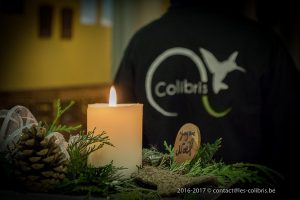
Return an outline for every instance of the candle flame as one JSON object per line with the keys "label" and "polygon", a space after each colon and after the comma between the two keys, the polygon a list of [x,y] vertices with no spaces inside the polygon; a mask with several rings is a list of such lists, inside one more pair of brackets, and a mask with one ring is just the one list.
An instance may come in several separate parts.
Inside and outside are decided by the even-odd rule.
{"label": "candle flame", "polygon": [[109,102],[109,106],[116,106],[117,102],[117,98],[116,91],[113,85],[110,89]]}

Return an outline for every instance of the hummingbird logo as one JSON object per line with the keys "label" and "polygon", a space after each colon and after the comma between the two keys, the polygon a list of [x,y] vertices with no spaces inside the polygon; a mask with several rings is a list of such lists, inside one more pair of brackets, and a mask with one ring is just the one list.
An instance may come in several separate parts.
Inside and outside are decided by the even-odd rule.
{"label": "hummingbird logo", "polygon": [[[231,107],[217,111],[210,103],[207,90],[207,86],[210,82],[213,90],[214,94],[218,94],[222,90],[226,90],[230,87],[223,81],[229,73],[236,70],[246,73],[245,69],[237,65],[236,60],[239,51],[235,51],[226,59],[228,60],[220,61],[209,51],[203,48],[199,48],[200,53],[202,54],[202,58],[192,50],[182,47],[174,47],[162,52],[151,64],[146,75],[145,84],[146,96],[149,103],[152,107],[163,115],[169,117],[177,117],[178,113],[176,111],[171,111],[161,106],[157,100],[157,98],[163,98],[167,96],[171,96],[183,94],[189,94],[191,95],[200,94],[201,96],[203,106],[207,113],[213,117],[218,118],[226,116],[232,109]],[[154,84],[153,83],[153,77],[159,67],[163,67],[163,61],[173,56],[183,56],[189,58],[194,64],[198,71],[200,81],[196,83],[190,82],[187,77],[183,80],[175,80],[175,83],[166,83],[164,80]],[[212,82],[208,80],[209,76],[207,70],[212,74]]]}
{"label": "hummingbird logo", "polygon": [[227,60],[223,61],[220,62],[212,53],[207,50],[203,48],[200,48],[200,52],[202,53],[204,61],[206,64],[208,69],[213,75],[212,85],[213,91],[216,95],[217,94],[222,90],[226,90],[228,89],[228,85],[223,82],[223,81],[227,75],[229,73],[235,70],[238,70],[242,72],[246,72],[246,70],[236,64],[236,59],[238,55],[238,51],[235,51],[229,56]]}

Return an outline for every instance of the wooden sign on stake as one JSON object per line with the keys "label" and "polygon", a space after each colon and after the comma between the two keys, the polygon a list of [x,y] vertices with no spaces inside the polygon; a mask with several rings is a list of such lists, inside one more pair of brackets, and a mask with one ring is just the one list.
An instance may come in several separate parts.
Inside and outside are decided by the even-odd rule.
{"label": "wooden sign on stake", "polygon": [[201,141],[201,137],[199,128],[195,125],[191,123],[187,123],[182,126],[178,132],[175,142],[174,147],[174,156],[175,162],[179,164],[189,160],[192,160],[197,153],[200,147]]}

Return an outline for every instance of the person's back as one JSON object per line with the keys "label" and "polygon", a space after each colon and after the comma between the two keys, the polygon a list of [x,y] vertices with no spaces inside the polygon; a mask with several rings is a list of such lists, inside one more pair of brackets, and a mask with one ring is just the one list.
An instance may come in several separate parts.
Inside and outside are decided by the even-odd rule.
{"label": "person's back", "polygon": [[123,98],[123,102],[139,102],[144,104],[144,133],[143,137],[144,147],[155,146],[163,151],[163,140],[173,145],[178,130],[185,123],[191,122],[199,126],[202,137],[202,142],[212,142],[219,138],[223,138],[220,156],[227,162],[250,162],[271,164],[281,162],[282,160],[289,133],[284,132],[288,121],[297,120],[289,108],[297,104],[296,100],[291,87],[295,85],[293,76],[299,76],[290,58],[275,36],[252,21],[232,15],[226,15],[204,8],[188,5],[180,8],[172,7],[164,16],[148,25],[135,34],[126,51],[115,81]]}

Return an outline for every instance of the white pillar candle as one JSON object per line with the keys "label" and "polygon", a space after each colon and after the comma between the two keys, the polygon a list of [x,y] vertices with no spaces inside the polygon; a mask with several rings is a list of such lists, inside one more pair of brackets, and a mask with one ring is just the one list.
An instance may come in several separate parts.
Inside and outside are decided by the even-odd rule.
{"label": "white pillar candle", "polygon": [[112,161],[115,166],[120,167],[125,167],[126,169],[120,171],[126,178],[130,177],[131,173],[137,171],[137,166],[142,165],[142,122],[143,104],[116,104],[116,96],[114,88],[112,86],[110,94],[109,104],[89,104],[87,112],[87,128],[89,132],[96,128],[95,134],[105,131],[109,137],[110,141],[114,146],[114,147],[106,145],[91,154],[88,159],[88,163],[96,167],[102,166],[108,164]]}

